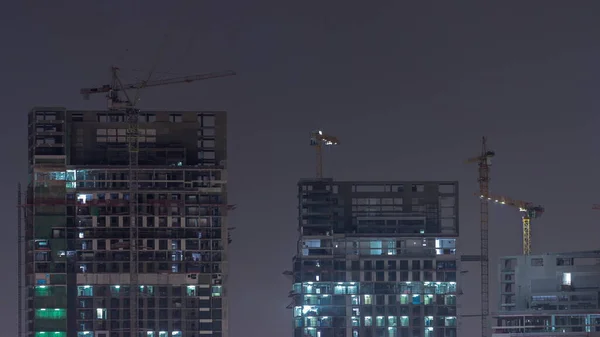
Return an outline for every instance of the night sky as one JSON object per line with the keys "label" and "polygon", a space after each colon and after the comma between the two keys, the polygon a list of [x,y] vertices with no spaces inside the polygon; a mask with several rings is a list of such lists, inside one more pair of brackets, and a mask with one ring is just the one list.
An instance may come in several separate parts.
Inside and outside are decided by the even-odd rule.
{"label": "night sky", "polygon": [[[460,246],[464,254],[479,254],[479,200],[472,195],[477,189],[477,168],[463,162],[480,151],[480,137],[486,135],[497,154],[491,173],[491,192],[541,204],[547,208],[543,218],[533,223],[533,253],[598,248],[596,230],[600,212],[590,210],[593,203],[600,201],[597,189],[600,158],[598,127],[600,61],[600,1],[263,1],[259,0],[179,1],[138,0],[76,1],[5,1],[0,12],[1,51],[0,56],[2,108],[5,116],[0,128],[4,152],[1,181],[4,193],[1,209],[5,221],[0,268],[7,271],[0,293],[0,324],[8,336],[16,333],[16,220],[16,181],[27,181],[26,113],[32,106],[65,106],[71,109],[104,109],[102,96],[83,102],[78,89],[109,83],[109,67],[115,63],[123,68],[123,77],[130,82],[146,77],[147,71],[157,64],[155,79],[229,69],[237,70],[239,76],[144,90],[141,109],[224,110],[229,111],[229,201],[238,205],[230,220],[236,228],[230,258],[230,336],[290,337],[292,312],[285,309],[290,283],[281,273],[290,268],[297,242],[297,179],[315,175],[315,150],[309,147],[309,132],[317,127],[340,138],[341,145],[325,152],[325,175],[341,180],[457,180],[461,183]],[[515,209],[494,205],[490,208],[491,290],[491,311],[496,311],[496,257],[521,253],[520,215]],[[467,265],[462,314],[479,313],[479,267]],[[471,318],[462,321],[463,337],[479,335],[479,319]]]}

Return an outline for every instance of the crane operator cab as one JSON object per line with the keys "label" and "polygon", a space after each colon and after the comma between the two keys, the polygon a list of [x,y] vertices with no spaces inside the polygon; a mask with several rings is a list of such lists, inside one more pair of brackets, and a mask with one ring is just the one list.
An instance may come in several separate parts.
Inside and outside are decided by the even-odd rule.
{"label": "crane operator cab", "polygon": [[544,212],[546,210],[541,206],[531,206],[533,207],[529,207],[526,209],[526,213],[529,218],[532,219],[540,218]]}
{"label": "crane operator cab", "polygon": [[311,146],[315,146],[319,144],[321,142],[322,132],[320,131],[315,131],[311,132],[310,140],[310,144]]}

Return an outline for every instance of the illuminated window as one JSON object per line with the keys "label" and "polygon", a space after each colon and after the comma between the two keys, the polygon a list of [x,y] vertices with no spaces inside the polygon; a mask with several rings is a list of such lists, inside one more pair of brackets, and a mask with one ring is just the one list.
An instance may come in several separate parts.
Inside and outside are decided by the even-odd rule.
{"label": "illuminated window", "polygon": [[35,337],[65,337],[67,336],[66,332],[62,331],[40,331],[36,331],[35,333]]}
{"label": "illuminated window", "polygon": [[370,255],[382,255],[382,250],[383,252],[382,245],[382,241],[371,241],[370,244]]}
{"label": "illuminated window", "polygon": [[196,287],[197,286],[187,286],[186,291],[187,296],[193,297],[197,296]]}
{"label": "illuminated window", "polygon": [[571,277],[571,273],[563,273],[562,280],[562,285],[569,286],[571,286],[572,279]]}
{"label": "illuminated window", "polygon": [[78,296],[93,296],[93,290],[92,286],[87,285],[85,286],[78,286]]}
{"label": "illuminated window", "polygon": [[110,291],[112,295],[117,295],[119,294],[121,290],[121,286],[119,285],[112,285],[114,286],[110,286]]}
{"label": "illuminated window", "polygon": [[222,286],[213,286],[212,289],[212,296],[215,297],[221,297],[222,295]]}
{"label": "illuminated window", "polygon": [[66,309],[41,308],[43,309],[36,309],[35,313],[35,317],[41,319],[62,319],[66,318]]}
{"label": "illuminated window", "polygon": [[103,308],[97,308],[96,311],[96,319],[101,320],[105,320],[107,317],[107,309]]}
{"label": "illuminated window", "polygon": [[50,296],[51,294],[51,289],[49,286],[45,286],[41,285],[43,286],[36,286],[35,289],[35,296],[40,296],[38,297],[46,296]]}
{"label": "illuminated window", "polygon": [[456,317],[450,316],[449,317],[445,317],[444,324],[446,326],[450,326],[452,327],[457,326]]}

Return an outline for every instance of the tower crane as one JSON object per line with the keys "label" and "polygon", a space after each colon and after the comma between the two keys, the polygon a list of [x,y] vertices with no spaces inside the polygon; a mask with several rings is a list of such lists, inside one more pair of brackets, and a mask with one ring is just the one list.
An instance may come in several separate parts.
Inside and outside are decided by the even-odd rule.
{"label": "tower crane", "polygon": [[[130,323],[130,337],[139,337],[138,302],[139,274],[138,269],[139,265],[138,228],[137,224],[138,214],[138,191],[139,185],[138,180],[139,165],[138,161],[139,143],[139,110],[136,106],[139,99],[139,92],[142,88],[182,83],[188,83],[196,81],[236,75],[234,71],[229,71],[151,81],[143,81],[131,84],[123,84],[118,74],[119,68],[111,67],[112,83],[101,87],[80,89],[80,92],[87,101],[91,94],[106,93],[109,110],[125,112],[127,126],[127,138],[129,157],[128,175],[129,181],[129,188],[130,244]],[[135,97],[131,100],[128,90],[137,90]]]}
{"label": "tower crane", "polygon": [[517,200],[502,196],[497,196],[490,194],[480,194],[480,198],[483,200],[492,201],[499,204],[512,206],[518,209],[522,214],[523,246],[523,255],[531,255],[531,220],[534,219],[540,218],[544,212],[544,207],[525,201]]}
{"label": "tower crane", "polygon": [[[480,207],[480,219],[481,251],[480,261],[481,269],[481,331],[483,337],[487,337],[489,309],[489,266],[488,243],[488,204],[487,200],[481,200]],[[479,182],[480,195],[485,195],[489,194],[489,173],[491,164],[491,160],[495,155],[494,151],[488,150],[486,137],[482,137],[482,145],[481,152],[478,156],[468,159],[466,163],[477,163],[479,168],[478,182]]]}
{"label": "tower crane", "polygon": [[311,146],[315,146],[316,150],[316,175],[318,179],[323,178],[323,172],[322,149],[323,145],[328,146],[338,145],[339,141],[336,137],[324,134],[321,130],[316,130],[311,132],[310,143]]}
{"label": "tower crane", "polygon": [[[108,109],[117,109],[131,107],[135,106],[137,102],[131,102],[127,90],[138,90],[149,87],[161,86],[173,84],[188,83],[196,81],[237,75],[234,71],[226,71],[179,77],[150,81],[144,81],[128,84],[122,84],[118,75],[119,67],[111,67],[112,77],[112,83],[93,88],[84,88],[79,91],[85,100],[89,100],[91,94],[106,93],[108,100]],[[119,93],[123,93],[125,96],[125,100],[119,97]]]}

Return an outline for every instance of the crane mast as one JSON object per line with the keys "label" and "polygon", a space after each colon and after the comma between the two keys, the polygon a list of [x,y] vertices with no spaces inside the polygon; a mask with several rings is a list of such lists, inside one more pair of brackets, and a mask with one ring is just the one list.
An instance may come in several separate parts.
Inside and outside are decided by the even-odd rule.
{"label": "crane mast", "polygon": [[[139,181],[138,177],[139,167],[139,111],[129,97],[117,73],[118,69],[113,66],[112,71],[113,83],[108,93],[108,105],[110,110],[124,111],[128,128],[126,132],[129,156],[128,165],[129,195],[129,206],[130,236],[129,240],[130,258],[130,282],[129,286],[130,304],[130,337],[139,336],[138,302],[139,292],[139,251],[138,247],[139,233],[137,221],[138,219],[138,195]],[[124,101],[118,96],[120,91],[126,96]]]}
{"label": "crane mast", "polygon": [[139,185],[138,172],[139,160],[138,162],[139,148],[139,110],[132,106],[125,108],[128,126],[127,133],[127,138],[129,153],[129,165],[128,169],[129,181],[129,195],[130,238],[130,314],[131,324],[130,322],[131,331],[130,336],[139,336],[138,302],[139,290],[139,251],[138,247],[139,239],[139,234],[137,221],[138,219],[138,191]]}
{"label": "crane mast", "polygon": [[[90,94],[106,93],[107,97],[109,110],[125,112],[127,126],[127,140],[129,156],[128,164],[129,198],[130,236],[129,240],[130,252],[130,292],[130,337],[139,337],[138,301],[139,293],[139,233],[137,221],[138,219],[139,161],[139,111],[136,107],[138,95],[132,100],[126,91],[131,89],[138,90],[149,87],[181,83],[187,83],[195,81],[237,75],[232,71],[174,78],[154,81],[146,81],[130,84],[123,84],[119,76],[117,67],[111,67],[112,81],[110,85],[106,85],[96,88],[86,88],[79,90],[84,99],[89,99]],[[122,99],[119,94],[124,95]]]}
{"label": "crane mast", "polygon": [[326,135],[320,130],[312,131],[310,139],[311,141],[311,146],[314,146],[316,150],[316,176],[319,180],[323,178],[323,166],[322,151],[323,145],[327,146],[331,146],[338,145],[339,141],[336,137],[332,136]]}
{"label": "crane mast", "polygon": [[530,255],[532,243],[531,234],[531,220],[541,217],[545,210],[543,206],[535,205],[530,202],[513,199],[508,197],[491,195],[492,194],[481,194],[480,197],[483,200],[492,201],[499,204],[511,206],[517,208],[522,215],[523,247],[523,255]]}
{"label": "crane mast", "polygon": [[[23,245],[24,239],[22,227],[23,215],[25,211],[19,207],[17,209],[17,252],[17,277],[18,287],[17,291],[18,301],[18,306],[17,337],[23,337],[23,294],[22,296],[23,288]],[[22,196],[21,183],[18,183],[17,188],[18,189],[17,202],[19,206],[22,205]]]}
{"label": "crane mast", "polygon": [[[481,277],[481,329],[483,337],[487,337],[489,309],[489,262],[488,239],[488,225],[489,217],[487,200],[482,199],[480,203],[480,221],[481,249],[480,253]],[[482,153],[478,156],[467,160],[467,163],[478,163],[478,178],[480,195],[489,195],[489,177],[491,162],[491,158],[495,156],[495,152],[488,150],[486,137],[482,137]]]}

